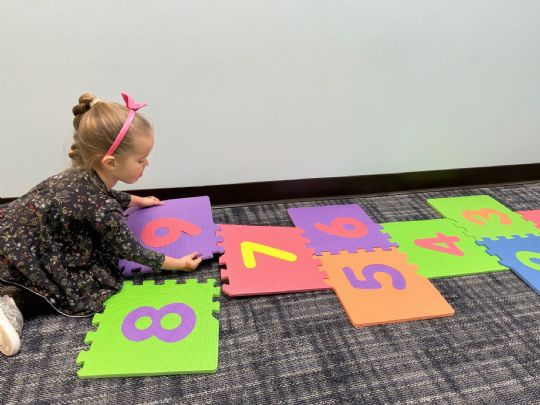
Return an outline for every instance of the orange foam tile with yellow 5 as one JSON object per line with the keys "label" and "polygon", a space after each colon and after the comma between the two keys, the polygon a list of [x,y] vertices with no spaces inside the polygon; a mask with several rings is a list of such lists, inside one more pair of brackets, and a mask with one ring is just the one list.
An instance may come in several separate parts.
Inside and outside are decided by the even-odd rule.
{"label": "orange foam tile with yellow 5", "polygon": [[406,254],[399,252],[395,247],[390,250],[383,250],[377,249],[372,252],[358,251],[354,253],[342,252],[338,255],[326,253],[318,257],[322,263],[320,269],[328,275],[327,283],[331,285],[354,326],[358,327],[362,326],[418,320],[449,316],[454,315],[454,310],[428,279],[416,273],[416,267],[406,261]]}

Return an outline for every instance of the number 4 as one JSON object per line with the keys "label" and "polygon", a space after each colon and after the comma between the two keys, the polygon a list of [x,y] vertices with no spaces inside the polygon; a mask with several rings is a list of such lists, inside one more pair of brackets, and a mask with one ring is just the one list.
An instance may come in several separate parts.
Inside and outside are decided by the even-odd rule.
{"label": "number 4", "polygon": [[[459,241],[459,237],[455,236],[447,236],[442,233],[437,233],[437,238],[432,238],[418,239],[414,241],[415,244],[423,248],[432,250],[457,256],[462,256],[465,254],[454,244]],[[445,245],[447,246],[440,246]]]}

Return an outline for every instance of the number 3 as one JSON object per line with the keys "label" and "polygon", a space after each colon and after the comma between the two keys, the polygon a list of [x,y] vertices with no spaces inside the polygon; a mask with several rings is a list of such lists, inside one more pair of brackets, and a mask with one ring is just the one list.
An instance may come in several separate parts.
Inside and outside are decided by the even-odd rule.
{"label": "number 3", "polygon": [[491,215],[499,216],[500,222],[502,224],[508,225],[512,223],[511,219],[506,215],[494,209],[488,208],[483,208],[479,210],[466,210],[462,212],[463,217],[469,221],[482,226],[487,222],[480,219],[474,217],[478,216],[487,220],[488,220]]}

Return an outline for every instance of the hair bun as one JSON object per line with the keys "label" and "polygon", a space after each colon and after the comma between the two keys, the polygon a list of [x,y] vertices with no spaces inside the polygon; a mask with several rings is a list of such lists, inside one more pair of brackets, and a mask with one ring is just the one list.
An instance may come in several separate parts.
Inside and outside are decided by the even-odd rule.
{"label": "hair bun", "polygon": [[97,98],[93,94],[89,93],[85,93],[80,96],[78,101],[79,103],[72,108],[72,112],[74,116],[73,124],[75,129],[78,129],[80,119],[83,114],[90,110],[92,101]]}

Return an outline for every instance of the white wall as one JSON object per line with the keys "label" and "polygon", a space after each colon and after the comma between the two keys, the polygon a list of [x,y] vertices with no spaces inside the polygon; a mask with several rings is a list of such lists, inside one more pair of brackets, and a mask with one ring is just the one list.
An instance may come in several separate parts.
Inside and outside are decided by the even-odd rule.
{"label": "white wall", "polygon": [[131,188],[177,187],[302,178],[342,176],[539,162],[540,142],[540,2],[536,0],[406,0],[160,0],[85,1],[81,0],[4,0],[0,2],[0,120],[1,126],[0,197],[18,196],[45,177],[67,167],[71,132],[71,109],[80,94],[88,90],[102,98],[120,101],[120,91],[130,92],[137,100],[147,100],[151,106],[142,111],[155,125],[156,143],[146,175]]}

